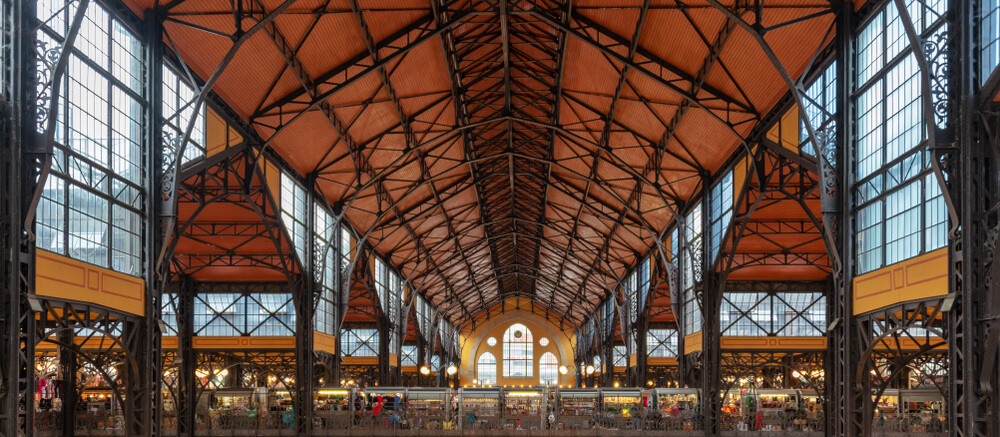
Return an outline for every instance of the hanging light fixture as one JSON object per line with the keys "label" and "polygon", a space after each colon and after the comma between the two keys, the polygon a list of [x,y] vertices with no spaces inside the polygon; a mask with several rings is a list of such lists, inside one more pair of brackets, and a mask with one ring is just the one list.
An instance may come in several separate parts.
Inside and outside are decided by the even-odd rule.
{"label": "hanging light fixture", "polygon": [[420,367],[420,373],[424,375],[428,375],[430,372],[430,368],[427,366],[425,365]]}
{"label": "hanging light fixture", "polygon": [[448,375],[454,375],[458,370],[456,365],[452,364],[448,366],[446,370]]}
{"label": "hanging light fixture", "polygon": [[567,366],[563,365],[559,367],[559,373],[563,375],[567,374],[568,370]]}

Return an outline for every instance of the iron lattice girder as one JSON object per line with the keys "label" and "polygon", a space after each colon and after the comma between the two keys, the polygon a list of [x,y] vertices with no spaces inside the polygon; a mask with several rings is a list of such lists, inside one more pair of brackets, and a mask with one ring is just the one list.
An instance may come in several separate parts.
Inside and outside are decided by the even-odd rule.
{"label": "iron lattice girder", "polygon": [[[613,109],[629,89],[633,99],[649,107],[650,103],[627,78],[633,71],[682,97],[674,106],[699,108],[730,128],[761,119],[737,83],[734,97],[704,84],[710,67],[726,68],[718,56],[733,25],[727,25],[714,40],[696,29],[710,50],[697,74],[688,74],[637,44],[648,5],[643,6],[630,41],[561,2],[537,2],[530,8],[508,2],[433,3],[432,11],[377,42],[356,1],[351,10],[364,37],[366,51],[316,77],[307,76],[294,44],[269,23],[264,29],[287,62],[279,76],[291,71],[303,86],[284,96],[273,95],[273,85],[251,118],[260,133],[270,133],[265,145],[307,111],[321,111],[339,137],[314,171],[318,180],[359,187],[348,202],[336,202],[350,210],[354,200],[376,201],[380,208],[375,222],[380,236],[398,234],[389,253],[394,264],[411,265],[425,273],[412,275],[427,284],[444,285],[449,297],[476,293],[480,309],[488,306],[509,290],[546,294],[553,305],[558,292],[577,297],[590,288],[604,289],[620,281],[616,273],[631,265],[663,226],[647,223],[640,206],[652,188],[671,212],[681,200],[675,181],[652,184],[647,180],[667,169],[657,168],[666,154],[678,161],[695,178],[702,166],[689,150],[673,151],[656,145],[644,168],[629,168],[621,159],[607,154],[610,133],[627,133],[640,144],[660,144],[664,139],[646,137],[615,120],[614,111],[607,115],[600,140],[592,131],[564,126],[558,116],[560,103],[574,99],[572,90],[562,93],[562,61],[566,40],[575,38],[594,49],[620,74],[612,105]],[[390,78],[409,51],[435,38],[441,41],[453,86],[450,98],[456,109],[455,127],[420,118],[427,130],[414,133],[415,114],[405,115]],[[351,139],[353,120],[338,120],[328,98],[376,72],[400,122],[361,143]],[[456,139],[464,146],[465,160],[454,167],[468,166],[470,176],[443,181],[454,191],[439,190],[424,150],[444,150]],[[375,169],[365,157],[385,133],[405,135],[407,149],[387,167]],[[555,282],[542,282],[524,273],[483,275],[480,261],[488,256],[494,265],[532,265],[538,272],[555,277]],[[557,141],[569,143],[577,159],[590,165],[591,177],[567,171],[568,165],[551,157]],[[475,190],[480,216],[476,217],[466,201],[461,214],[449,214],[452,200],[471,187]],[[351,159],[358,173],[349,185],[338,178],[331,163]],[[411,183],[425,188],[404,193],[424,200],[405,200],[386,187],[386,181]],[[418,180],[393,180],[393,172],[411,163],[421,166]],[[627,170],[623,181],[596,174],[598,165]],[[433,225],[446,227],[451,240],[427,236],[421,227]],[[449,103],[444,96],[416,111],[420,114]],[[468,245],[468,237],[476,233],[480,221],[484,241]],[[594,226],[592,216],[615,223],[610,229]],[[548,201],[553,192],[569,198],[568,205]],[[325,11],[317,9],[303,42]],[[361,113],[377,101],[374,96],[358,105]],[[595,231],[603,241],[581,238],[581,229],[589,235]],[[677,123],[661,121],[671,137]],[[723,112],[740,115],[724,120],[717,116]],[[605,188],[616,183],[629,185],[621,190]],[[447,314],[471,312],[464,306]],[[592,196],[592,186],[606,190]],[[592,267],[581,277],[577,269]]]}
{"label": "iron lattice girder", "polygon": [[[661,84],[686,100],[702,107],[707,104],[722,102],[740,111],[755,115],[759,112],[748,102],[739,100],[709,85],[702,83],[688,72],[640,47],[634,48],[634,53],[639,56],[633,60],[621,54],[631,52],[632,42],[599,24],[580,13],[573,11],[569,25],[564,24],[555,17],[544,11],[536,9],[532,14],[549,25],[582,41],[623,65]],[[701,97],[690,91],[693,87],[709,94],[707,98]]]}

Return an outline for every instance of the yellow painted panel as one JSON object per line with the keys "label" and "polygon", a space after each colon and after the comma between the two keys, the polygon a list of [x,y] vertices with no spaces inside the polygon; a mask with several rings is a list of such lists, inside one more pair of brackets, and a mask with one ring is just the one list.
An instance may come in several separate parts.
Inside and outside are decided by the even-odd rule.
{"label": "yellow painted panel", "polygon": [[209,107],[206,112],[206,141],[205,145],[206,151],[206,156],[213,156],[223,151],[227,148],[228,142],[227,133],[229,129],[227,124],[220,115]]}
{"label": "yellow painted panel", "polygon": [[296,337],[193,337],[193,347],[196,349],[294,349]]}
{"label": "yellow painted panel", "polygon": [[[74,343],[84,350],[120,350],[120,345],[116,343],[113,339],[103,336],[86,337],[82,336],[78,336],[74,338]],[[36,346],[35,350],[50,351],[56,350],[59,346],[55,343],[48,341],[42,341]],[[57,337],[49,337],[56,342]]]}
{"label": "yellow painted panel", "polygon": [[241,337],[241,339],[245,338],[249,340],[248,342],[244,342],[243,345],[247,345],[252,348],[270,348],[291,349],[295,348],[296,337]]}
{"label": "yellow painted panel", "polygon": [[378,365],[377,357],[342,357],[342,364],[347,365]]}
{"label": "yellow painted panel", "polygon": [[767,139],[797,154],[799,153],[799,112],[797,106],[793,106],[782,116],[778,123],[771,127],[766,135]]}
{"label": "yellow painted panel", "polygon": [[734,167],[733,172],[733,194],[732,198],[734,207],[735,207],[744,186],[749,169],[748,164],[748,159],[744,158],[739,160]]}
{"label": "yellow painted panel", "polygon": [[36,295],[48,297],[90,303],[136,315],[143,316],[145,309],[145,282],[141,279],[42,250],[36,250]]}
{"label": "yellow painted panel", "polygon": [[629,367],[633,367],[637,365],[638,363],[637,358],[637,354],[632,354],[629,356],[628,363]]}
{"label": "yellow painted panel", "polygon": [[797,106],[794,106],[782,116],[780,127],[781,131],[781,140],[780,144],[785,148],[795,153],[799,153],[799,111]]}
{"label": "yellow painted panel", "polygon": [[244,140],[243,136],[233,128],[231,126],[229,129],[229,138],[228,145],[231,147],[239,144],[243,142]]}
{"label": "yellow painted panel", "polygon": [[227,349],[240,348],[240,337],[193,337],[193,347],[196,349],[211,349],[215,348],[222,349]]}
{"label": "yellow painted panel", "polygon": [[827,346],[826,337],[722,337],[720,341],[720,348],[723,350],[825,350]]}
{"label": "yellow painted panel", "polygon": [[174,336],[164,336],[161,341],[161,345],[162,349],[177,349],[179,345],[178,337]]}
{"label": "yellow painted panel", "polygon": [[944,248],[856,277],[853,282],[853,314],[860,314],[902,302],[944,295],[948,294],[948,248]]}
{"label": "yellow painted panel", "polygon": [[664,366],[677,365],[677,358],[673,357],[647,357],[647,365],[658,366]]}
{"label": "yellow painted panel", "polygon": [[[490,352],[498,359],[503,357],[503,334],[514,322],[524,324],[531,333],[534,340],[533,352],[535,357],[532,363],[534,378],[507,378],[502,375],[502,363],[498,363],[497,380],[493,381],[493,385],[519,385],[534,386],[538,384],[539,358],[548,351],[555,355],[560,365],[573,365],[572,354],[573,348],[569,338],[560,331],[558,326],[534,314],[529,313],[525,310],[516,310],[517,305],[527,309],[533,304],[530,300],[511,297],[504,300],[503,305],[509,310],[504,313],[494,316],[491,320],[477,327],[475,331],[464,333],[468,340],[462,342],[463,350],[459,375],[460,384],[472,384],[472,380],[477,377],[476,363],[483,353]],[[573,380],[570,375],[559,374],[557,384],[570,384]],[[539,339],[545,337],[551,341],[545,346],[540,346]],[[490,337],[498,339],[494,346],[489,346],[486,340]]]}
{"label": "yellow painted panel", "polygon": [[[878,343],[875,347],[876,350],[891,350],[914,351],[920,350],[921,346],[927,345],[928,343],[933,344],[943,343],[943,339],[933,338],[928,341],[924,341],[924,338],[916,338],[916,340],[909,338],[900,338],[897,346],[897,341],[893,338],[886,338]],[[947,349],[947,344],[941,344],[933,348],[939,350]]]}
{"label": "yellow painted panel", "polygon": [[686,355],[695,352],[703,350],[702,339],[702,331],[698,331],[691,334],[686,335],[684,339],[684,344],[685,348],[684,353]]}
{"label": "yellow painted panel", "polygon": [[279,167],[264,157],[257,162],[263,175],[263,180],[272,196],[276,204],[280,206],[280,193],[281,173]]}
{"label": "yellow painted panel", "polygon": [[398,355],[389,352],[388,357],[388,362],[389,366],[396,367],[400,366],[399,365],[399,359]]}
{"label": "yellow painted panel", "polygon": [[313,333],[314,338],[313,345],[315,351],[319,351],[334,354],[336,353],[336,338],[332,335],[327,334],[315,331]]}

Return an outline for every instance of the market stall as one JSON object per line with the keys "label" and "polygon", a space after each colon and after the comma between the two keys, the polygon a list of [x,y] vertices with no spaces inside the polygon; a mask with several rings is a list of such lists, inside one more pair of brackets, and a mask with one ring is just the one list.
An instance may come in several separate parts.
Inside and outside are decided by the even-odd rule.
{"label": "market stall", "polygon": [[689,431],[698,430],[703,428],[700,418],[700,395],[697,389],[687,388],[658,388],[653,390],[653,404],[655,413],[655,428],[667,430],[682,430]]}
{"label": "market stall", "polygon": [[591,428],[596,421],[600,399],[600,392],[596,389],[557,389],[555,399],[555,405],[550,407],[556,417],[557,429],[570,429],[577,430]]}
{"label": "market stall", "polygon": [[504,390],[503,399],[502,428],[507,429],[545,429],[544,420],[547,415],[546,408],[548,390],[544,388],[521,388]]}
{"label": "market stall", "polygon": [[471,429],[499,429],[501,425],[501,388],[463,388],[458,391],[459,405],[458,413],[461,429],[469,429],[471,424]]}

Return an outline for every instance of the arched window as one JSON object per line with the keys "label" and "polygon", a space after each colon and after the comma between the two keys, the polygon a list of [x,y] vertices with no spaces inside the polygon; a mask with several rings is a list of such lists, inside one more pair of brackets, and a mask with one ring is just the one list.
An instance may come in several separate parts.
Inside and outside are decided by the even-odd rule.
{"label": "arched window", "polygon": [[541,357],[539,363],[539,367],[540,383],[543,385],[556,385],[558,382],[558,361],[555,355],[551,352],[546,352]]}
{"label": "arched window", "polygon": [[485,352],[479,356],[477,363],[477,377],[480,385],[492,385],[496,383],[497,369],[497,361],[494,355],[489,352]]}
{"label": "arched window", "polygon": [[533,345],[532,334],[523,324],[515,323],[508,328],[504,334],[503,341],[503,375],[506,377],[533,377]]}

